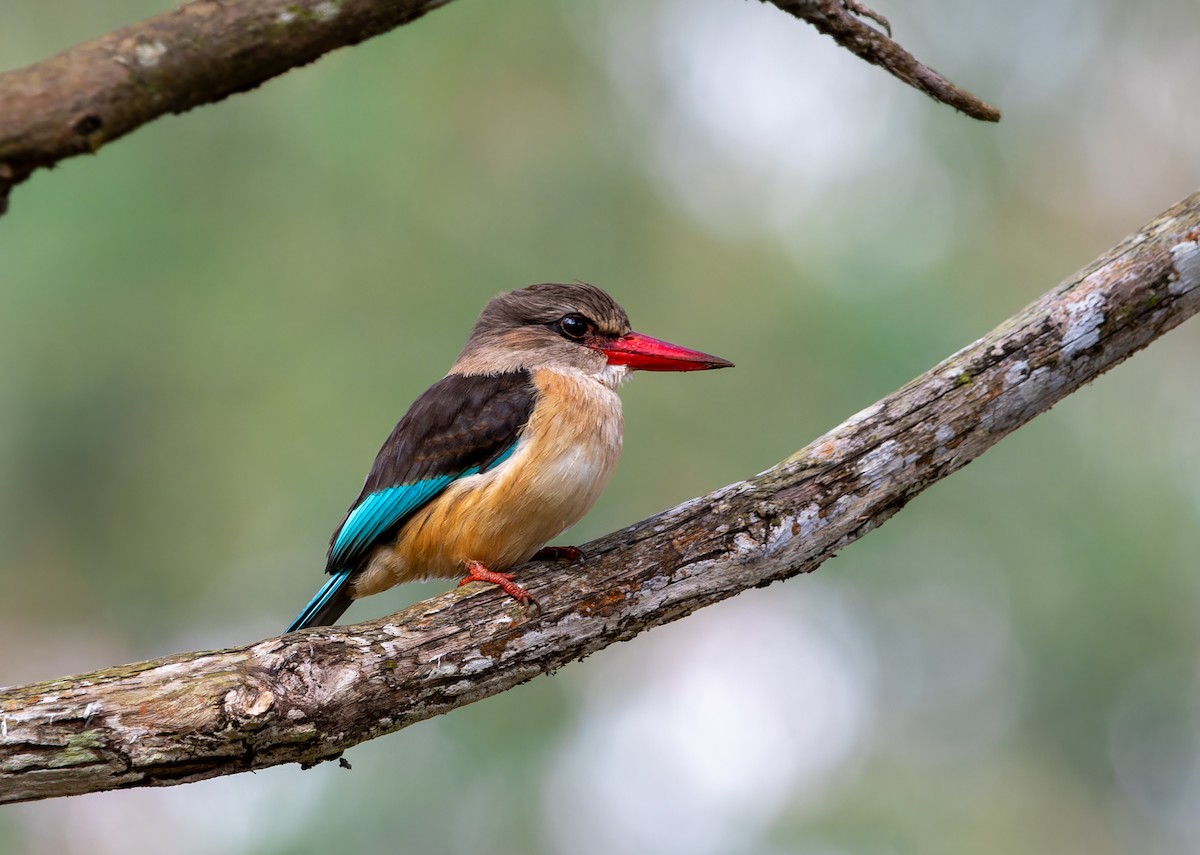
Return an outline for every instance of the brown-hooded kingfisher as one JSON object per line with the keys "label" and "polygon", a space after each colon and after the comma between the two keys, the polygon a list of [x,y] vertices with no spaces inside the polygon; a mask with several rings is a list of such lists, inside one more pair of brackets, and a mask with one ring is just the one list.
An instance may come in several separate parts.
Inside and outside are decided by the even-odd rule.
{"label": "brown-hooded kingfisher", "polygon": [[334,623],[354,600],[411,580],[467,575],[459,584],[478,581],[495,584],[524,605],[533,598],[505,571],[536,556],[583,558],[575,547],[541,547],[580,519],[598,498],[614,470],[622,446],[623,416],[616,389],[632,370],[683,371],[732,367],[729,361],[633,332],[624,310],[603,290],[583,283],[535,285],[499,295],[486,305],[449,373],[419,397],[395,427],[375,459],[361,491],[332,537],[325,570],[332,576],[286,631]]}

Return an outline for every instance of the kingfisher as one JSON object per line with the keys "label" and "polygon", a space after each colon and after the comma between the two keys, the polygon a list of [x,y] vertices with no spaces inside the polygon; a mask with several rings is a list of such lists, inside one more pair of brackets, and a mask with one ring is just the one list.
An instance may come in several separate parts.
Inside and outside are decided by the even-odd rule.
{"label": "kingfisher", "polygon": [[506,571],[534,557],[584,559],[577,547],[542,547],[583,517],[596,501],[613,472],[622,446],[623,418],[617,388],[633,370],[686,371],[732,367],[732,362],[632,331],[626,312],[604,291],[587,283],[535,285],[501,294],[485,305],[466,343],[447,374],[417,398],[383,444],[359,494],[331,538],[325,569],[331,577],[286,631],[333,624],[355,600],[404,582],[435,577],[493,584],[524,605],[537,603]]}

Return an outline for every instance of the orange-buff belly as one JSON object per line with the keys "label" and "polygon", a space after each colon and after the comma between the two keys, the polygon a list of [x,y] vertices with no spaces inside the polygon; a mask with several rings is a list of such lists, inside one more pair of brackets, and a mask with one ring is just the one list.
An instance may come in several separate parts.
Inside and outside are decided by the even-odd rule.
{"label": "orange-buff belly", "polygon": [[537,403],[513,454],[493,470],[458,480],[403,524],[395,542],[378,548],[352,585],[355,599],[381,591],[402,582],[431,577],[455,577],[464,574],[468,561],[478,561],[490,570],[503,571],[530,558],[545,543],[578,521],[592,506],[608,482],[620,454],[623,424],[620,401],[612,386],[581,372],[563,373],[542,369],[534,373],[533,381],[538,391]]}

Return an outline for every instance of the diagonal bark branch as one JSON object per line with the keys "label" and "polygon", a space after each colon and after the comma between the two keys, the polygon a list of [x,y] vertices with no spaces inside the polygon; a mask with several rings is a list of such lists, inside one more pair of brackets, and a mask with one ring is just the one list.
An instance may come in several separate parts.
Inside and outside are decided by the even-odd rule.
{"label": "diagonal bark branch", "polygon": [[[781,10],[807,21],[824,34],[832,37],[838,44],[870,63],[881,66],[899,79],[936,100],[952,107],[975,119],[992,122],[1000,121],[1000,110],[950,82],[937,72],[920,62],[892,38],[890,23],[880,15],[856,0],[770,0]],[[882,30],[863,22],[864,17],[880,25]]]}
{"label": "diagonal bark branch", "polygon": [[[194,0],[174,10],[100,36],[33,65],[0,74],[0,215],[6,210],[9,191],[36,171],[75,155],[93,152],[162,115],[182,112],[254,88],[293,68],[310,63],[329,51],[360,42],[410,22],[451,0]],[[996,121],[998,112],[956,88],[917,61],[890,38],[861,22],[835,0],[773,0],[779,7],[819,28],[865,60],[885,66],[904,81],[974,117]],[[868,16],[869,12],[854,2],[851,7]]]}
{"label": "diagonal bark branch", "polygon": [[921,490],[965,465],[1009,433],[1200,309],[1200,196],[1197,192],[988,334],[766,472],[674,508],[588,545],[586,566],[529,565],[520,577],[542,604],[541,616],[530,617],[494,590],[471,585],[421,603],[390,617],[354,626],[316,629],[229,650],[193,653],[0,691],[0,803],[126,787],[175,784],[290,762],[310,764],[336,757],[350,746],[497,693],[741,591],[815,569],[836,551],[884,522]]}

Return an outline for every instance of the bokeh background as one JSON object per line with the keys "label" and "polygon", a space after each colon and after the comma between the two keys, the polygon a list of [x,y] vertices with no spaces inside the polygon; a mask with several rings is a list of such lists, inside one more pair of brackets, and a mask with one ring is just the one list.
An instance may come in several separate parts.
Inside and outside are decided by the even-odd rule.
{"label": "bokeh background", "polygon": [[[626,457],[605,497],[564,542],[580,542],[767,467],[1000,322],[1200,183],[1200,8],[1193,2],[876,3],[915,54],[1006,111],[998,127],[976,123],[926,99],[769,6],[737,0],[510,0],[503,4],[456,2],[411,25],[219,104],[154,123],[92,157],[74,159],[16,189],[0,234],[0,681],[11,685],[185,650],[246,644],[281,631],[320,584],[325,545],[383,438],[411,399],[448,367],[480,306],[494,293],[534,282],[585,279],[612,291],[643,331],[733,358],[736,371],[639,377],[626,388]],[[109,793],[0,809],[0,853],[690,853],[1182,853],[1200,850],[1200,451],[1200,327],[1193,321],[1029,425],[812,575],[746,594],[498,697],[348,751],[354,769],[286,767],[177,788]],[[153,0],[4,0],[0,68],[14,68],[167,7]],[[447,586],[430,582],[356,604],[351,620],[380,616]]]}

